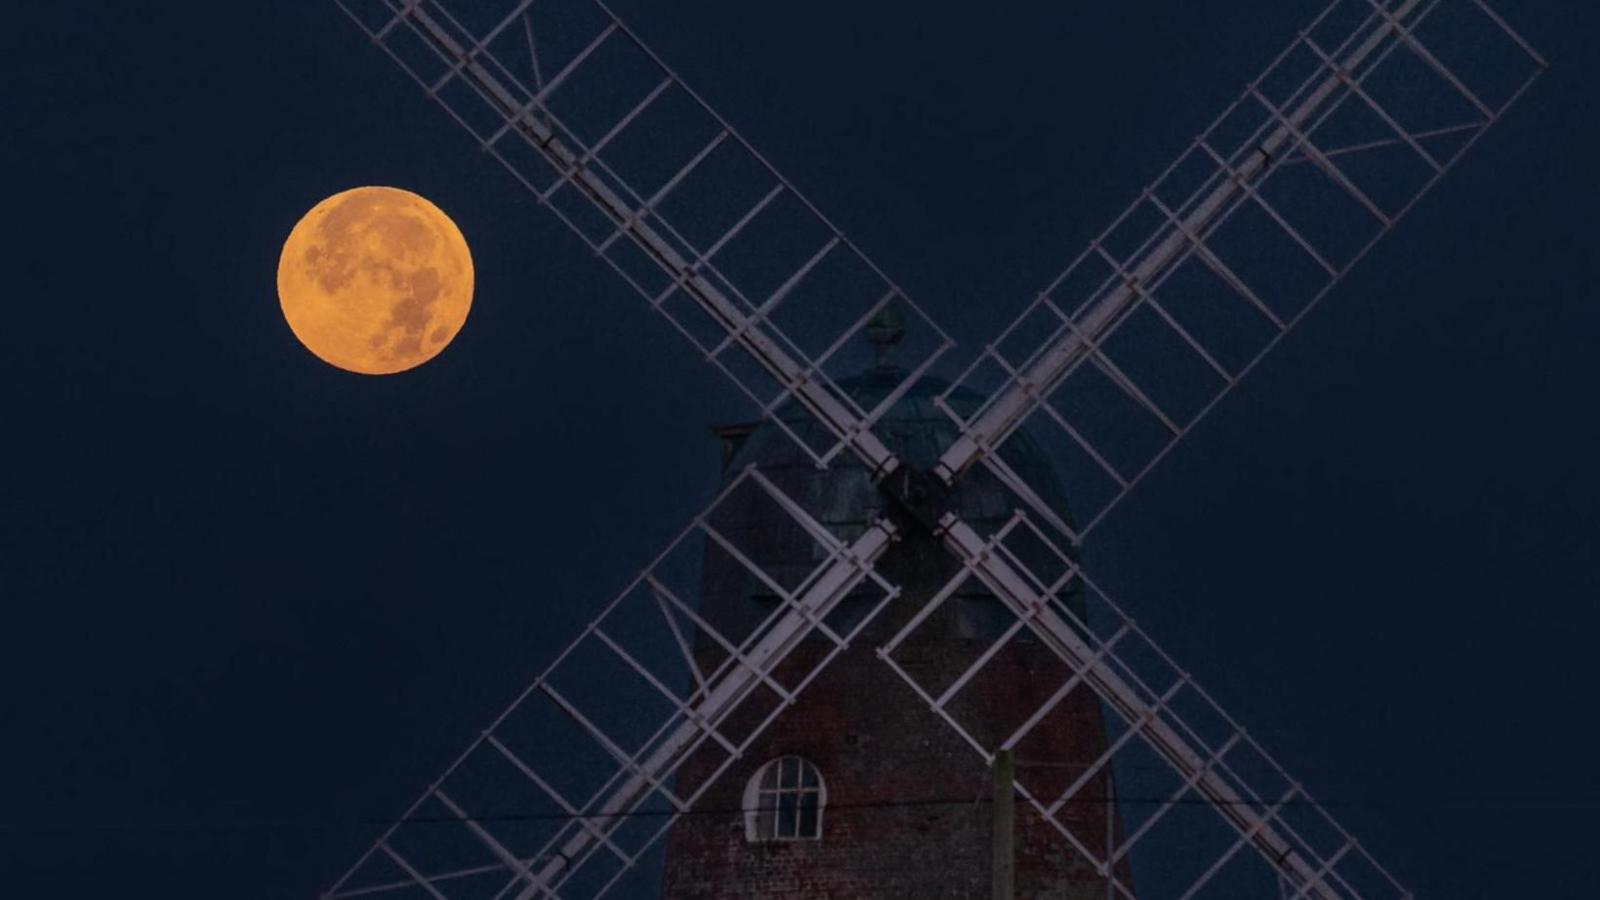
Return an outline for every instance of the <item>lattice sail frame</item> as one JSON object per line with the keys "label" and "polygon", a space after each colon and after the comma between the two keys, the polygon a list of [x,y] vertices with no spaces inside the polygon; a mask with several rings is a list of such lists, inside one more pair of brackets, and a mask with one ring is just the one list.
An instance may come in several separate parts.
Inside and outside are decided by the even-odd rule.
{"label": "lattice sail frame", "polygon": [[[1238,102],[1030,309],[962,380],[979,384],[978,366],[999,363],[1003,384],[979,413],[962,419],[963,437],[942,458],[942,473],[952,482],[974,463],[989,466],[1046,523],[1075,543],[1362,254],[1527,87],[1532,74],[1494,108],[1477,99],[1415,34],[1440,3],[1336,2],[1245,92],[1286,136],[1264,138],[1225,157],[1210,142]],[[1124,859],[1204,858],[1204,869],[1176,874],[1149,862],[1138,866],[1142,896],[1237,896],[1245,890],[1318,898],[1407,896],[1391,878],[1076,568],[1043,528],[1021,510],[1009,525],[986,537],[949,515],[941,536],[964,570],[879,653],[987,762],[998,750],[1026,747],[1029,734],[1075,690],[1091,690],[1106,713],[1112,744],[1100,760],[1078,762],[1072,783],[1025,772],[1019,783],[1031,806],[1107,876],[1115,896],[1133,896],[1117,867]],[[759,490],[820,549],[821,563],[799,584],[779,588],[779,610],[747,635],[703,634],[727,656],[710,674],[695,671],[687,632],[704,630],[683,595],[660,590],[665,561],[698,535],[772,587],[772,574],[704,525],[726,493],[618,599],[352,869],[328,896],[404,893],[420,896],[590,896],[611,890],[706,786],[675,783],[686,755],[703,751],[735,757],[783,707],[728,724],[729,712],[765,690],[780,701],[799,692],[860,629],[825,628],[829,609],[864,583],[882,592],[873,614],[896,594],[870,567],[894,537],[894,524],[881,520],[849,540],[830,534],[756,472],[748,472],[728,490]],[[436,97],[453,83],[466,84],[502,123],[486,136],[450,103],[440,101],[483,144],[771,414],[790,399],[824,422],[834,443],[806,449],[823,465],[847,447],[883,476],[900,463],[870,432],[874,422],[948,344],[944,336],[889,399],[870,412],[853,405],[819,367],[887,301],[904,299],[892,287],[811,361],[777,325],[783,290],[754,305],[709,261],[764,211],[765,200],[700,252],[648,202],[595,160],[632,117],[624,117],[591,146],[581,142],[546,102],[605,40],[619,33],[659,67],[659,62],[599,3],[607,25],[547,81],[530,37],[531,91],[522,102],[504,86],[514,76],[487,51],[531,5],[522,2],[477,39],[435,2],[376,2],[392,19],[367,32]],[[1007,442],[1087,361],[1172,434],[1079,530],[1065,526],[1003,462]],[[1315,167],[1382,224],[1342,265],[1323,265],[1329,280],[1302,306],[1273,317],[1265,300],[1238,277],[1220,229],[1249,199],[1320,263],[1326,260],[1262,191],[1289,166]],[[974,578],[997,596],[1013,616],[1012,626],[950,686],[925,685],[895,660],[894,649],[960,584]],[[1024,633],[1048,646],[1063,663],[1057,695],[997,741],[952,714],[948,700],[977,680],[1002,645]],[[1180,426],[1109,345],[1135,311],[1148,305],[1226,382]],[[1231,370],[1152,296],[1186,263],[1196,260],[1275,324],[1279,330]],[[1410,129],[1376,98],[1371,76],[1402,45],[1484,114],[1481,121]],[[562,672],[600,672],[577,663],[586,647],[649,688],[665,706],[665,723],[649,734],[617,734],[644,725],[636,716],[606,728],[556,684]],[[1432,165],[1433,174],[1390,215],[1345,173],[1350,159],[1401,145]],[[1357,139],[1324,149],[1312,140],[1350,95],[1362,101],[1397,137]],[[525,732],[515,748],[501,734],[531,697],[542,697],[580,730],[570,745]],[[1201,216],[1207,174],[1188,196],[1174,195],[1167,181],[1197,152],[1239,188]],[[1089,846],[1073,830],[1073,816],[1085,806],[1108,811],[1150,806],[1106,847]],[[509,133],[553,155],[556,179],[539,189],[498,148]],[[608,250],[630,238],[671,282],[653,296]],[[594,240],[554,198],[571,185],[613,225],[607,237]],[[446,68],[429,82],[385,41],[408,28]],[[1093,257],[1112,273],[1066,311],[1053,299]],[[1299,89],[1280,96],[1271,79],[1300,48],[1312,54],[1334,78],[1315,65]],[[1003,345],[1031,333],[1025,322],[1042,312],[1057,319],[1039,348],[1012,364]],[[721,355],[733,346],[781,388],[765,401]],[[1140,214],[1153,208],[1170,233],[1123,245],[1113,233]],[[549,813],[496,815],[507,784],[537,789],[530,804]],[[435,834],[414,849],[397,846],[415,826],[450,829],[463,841],[453,854]],[[462,787],[482,758],[501,768],[469,809]],[[677,293],[692,298],[705,338],[662,306]],[[1474,6],[1540,69],[1544,63],[1483,3]],[[1114,768],[1121,797],[1092,797],[1098,773]],[[631,622],[653,657],[612,636]],[[1087,616],[1061,599],[1077,584],[1087,585]],[[1431,141],[1466,134],[1452,154],[1430,152]],[[523,757],[555,747],[559,758],[539,769]],[[1142,798],[1126,791],[1144,779],[1168,789]],[[611,679],[590,694],[592,704],[624,689]],[[537,838],[507,834],[529,822],[549,824]],[[824,253],[849,244],[817,214],[830,233]],[[1326,36],[1343,17],[1354,25],[1343,38]],[[807,641],[822,643],[823,653],[790,655]],[[583,791],[559,783],[593,771]],[[679,671],[653,669],[673,657],[675,642]],[[655,604],[628,601],[642,587]],[[802,265],[790,279],[804,281],[814,266]],[[779,680],[780,666],[806,660]],[[766,173],[794,192],[751,151]]]}
{"label": "lattice sail frame", "polygon": [[[1523,94],[1546,66],[1536,52],[1481,0],[1336,0],[1097,238],[1020,315],[946,393],[940,405],[964,433],[937,466],[951,480],[972,464],[986,465],[1042,519],[1077,544],[1344,276]],[[1006,464],[1007,442],[1025,426],[1051,434],[1078,526],[1068,524]],[[947,400],[953,392],[974,390],[989,396],[980,408],[965,415]]]}
{"label": "lattice sail frame", "polygon": [[[962,560],[962,570],[918,610],[878,652],[881,659],[980,756],[991,761],[1004,749],[1017,755],[1016,791],[1105,881],[1107,898],[1206,897],[1410,898],[1410,894],[1128,616],[1081,571],[1070,554],[1020,510],[987,540],[953,517],[947,518],[946,546]],[[1001,635],[986,646],[951,647],[968,665],[948,683],[931,683],[924,667],[901,664],[895,653],[967,582],[978,582],[1002,601],[1010,618]],[[1055,652],[1057,686],[1038,707],[1001,722],[991,707],[960,702],[966,690],[980,698],[998,687],[990,667],[1002,651],[1040,643]],[[1070,701],[1086,693],[1101,711],[1108,744],[1096,759],[1062,759],[1051,751],[1046,724],[1055,716],[1068,728],[1080,722],[1082,705]],[[1071,598],[1087,598],[1080,612]]]}
{"label": "lattice sail frame", "polygon": [[[952,342],[927,315],[723,119],[686,85],[602,3],[591,0],[499,0],[452,11],[436,0],[334,0],[352,20],[522,184],[733,382],[767,420],[784,430],[822,466],[849,445],[879,466],[891,457],[870,433],[871,425],[926,373]],[[865,342],[852,339],[890,305],[916,319],[899,354],[909,362],[907,376],[872,410],[863,409],[835,383],[834,375],[862,369]],[[800,435],[773,413],[792,402],[810,410],[825,428],[826,441]]]}
{"label": "lattice sail frame", "polygon": [[[646,570],[625,588],[324,896],[551,897],[597,896],[619,885],[663,834],[863,629],[899,592],[871,568],[895,535],[889,522],[874,524],[848,540],[817,522],[753,467],[740,473]],[[703,554],[720,556],[777,599],[771,613],[739,632],[715,628],[698,614],[695,603]],[[770,527],[790,543],[810,543],[817,564],[808,571],[779,574],[761,562],[760,539],[722,533],[715,524],[721,510],[763,509]],[[692,758],[706,775],[689,784],[682,767]]]}

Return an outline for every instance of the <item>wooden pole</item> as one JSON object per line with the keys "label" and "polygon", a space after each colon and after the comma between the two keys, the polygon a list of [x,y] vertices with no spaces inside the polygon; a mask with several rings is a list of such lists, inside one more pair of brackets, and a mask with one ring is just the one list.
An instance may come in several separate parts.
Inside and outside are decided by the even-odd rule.
{"label": "wooden pole", "polygon": [[1014,838],[1014,758],[1012,750],[1002,750],[997,753],[994,765],[992,900],[1013,900],[1015,875]]}

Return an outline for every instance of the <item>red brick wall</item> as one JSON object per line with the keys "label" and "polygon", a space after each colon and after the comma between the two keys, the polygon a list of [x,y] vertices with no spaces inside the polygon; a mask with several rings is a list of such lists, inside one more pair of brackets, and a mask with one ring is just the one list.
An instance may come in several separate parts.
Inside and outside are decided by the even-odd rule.
{"label": "red brick wall", "polygon": [[[663,897],[964,898],[988,896],[991,874],[992,783],[981,757],[898,678],[868,645],[845,650],[698,802],[699,811],[681,819],[668,834]],[[766,761],[791,753],[815,763],[828,788],[820,841],[747,843],[740,806],[746,783]],[[1017,804],[1017,897],[1068,900],[1105,896],[1105,885],[1055,828],[1039,819],[1029,804]],[[1097,709],[1084,693],[1076,692],[1018,750],[1023,763],[1053,762],[1052,768],[1023,772],[1030,785],[1063,787],[1081,772],[1069,763],[1094,760],[1105,746]],[[985,720],[1009,732],[1060,685],[1062,672],[1035,647],[1002,653],[990,662],[995,683],[1009,683],[1011,689],[958,700],[963,721]],[[1092,845],[1105,846],[1105,807],[1092,802],[1066,810],[1076,838]],[[716,759],[691,760],[680,779],[697,785]],[[968,658],[986,644],[975,640],[951,658]],[[992,717],[973,713],[976,703],[989,708]]]}

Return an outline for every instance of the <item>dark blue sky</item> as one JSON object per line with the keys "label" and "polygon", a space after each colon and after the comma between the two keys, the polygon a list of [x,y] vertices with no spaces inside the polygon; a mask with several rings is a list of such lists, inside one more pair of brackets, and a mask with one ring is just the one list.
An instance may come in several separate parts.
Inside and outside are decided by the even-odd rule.
{"label": "dark blue sky", "polygon": [[[324,887],[546,660],[709,496],[718,474],[711,424],[746,417],[731,389],[324,2],[120,6],[103,11],[24,12],[10,107],[10,315],[0,338],[0,464],[0,894],[17,896],[305,897]],[[1500,4],[1553,65],[1536,89],[1102,528],[1091,561],[1099,580],[1419,897],[1594,897],[1596,588],[1595,279],[1597,27],[1592,3]],[[1087,11],[1062,4],[921,5],[913,19],[836,0],[789,6],[698,0],[622,7],[647,40],[956,337],[967,359],[1120,209],[1321,5],[1130,0]],[[370,182],[421,192],[452,215],[473,246],[479,281],[471,320],[443,356],[412,373],[376,380],[332,370],[300,349],[278,313],[273,271],[287,229],[322,196]]]}

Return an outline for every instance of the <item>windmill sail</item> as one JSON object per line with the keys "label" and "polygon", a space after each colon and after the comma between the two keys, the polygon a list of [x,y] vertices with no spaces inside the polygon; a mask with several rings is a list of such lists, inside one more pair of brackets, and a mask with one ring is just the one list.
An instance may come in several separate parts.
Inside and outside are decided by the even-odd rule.
{"label": "windmill sail", "polygon": [[[1235,721],[1053,543],[1048,532],[1020,511],[987,539],[952,515],[944,522],[943,544],[962,562],[962,570],[895,633],[879,655],[986,762],[1009,750],[1019,759],[1016,788],[1035,815],[1049,824],[1107,886],[1106,896],[1121,898],[1231,898],[1287,896],[1333,900],[1400,900],[1411,896]],[[917,666],[903,665],[898,651],[939,608],[971,581],[1004,602],[1005,626],[992,641],[965,647],[962,673],[946,683],[932,683]],[[1014,708],[1009,721],[975,713],[963,700],[1000,676],[994,661],[1030,642],[1053,652],[1055,689],[1037,705]],[[1102,708],[1108,742],[1094,758],[1069,758],[1057,753],[1052,739],[1086,701]]]}
{"label": "windmill sail", "polygon": [[[811,411],[826,429],[806,438],[791,434],[821,464],[848,448],[875,466],[892,465],[868,426],[923,374],[951,343],[891,280],[603,5],[592,0],[555,0],[446,4],[436,0],[336,0],[352,20],[526,188],[730,379],[764,417],[793,400]],[[899,389],[875,409],[860,409],[835,383],[835,375],[860,369],[863,342],[851,339],[889,305],[917,319],[901,352],[909,370]]]}
{"label": "windmill sail", "polygon": [[[871,569],[894,535],[894,526],[882,520],[848,539],[819,524],[759,472],[742,472],[678,538],[585,628],[324,896],[338,898],[378,895],[452,897],[592,897],[619,886],[677,818],[693,809],[698,799],[897,592]],[[712,625],[700,614],[698,575],[702,564],[736,570],[763,586],[774,601],[771,613],[738,629]],[[805,571],[778,571],[762,564],[761,540],[780,539],[789,547],[810,547],[817,562]],[[724,533],[717,525],[729,508],[757,514],[766,527],[762,536]],[[849,597],[849,614],[837,609]]]}
{"label": "windmill sail", "polygon": [[[979,462],[991,469],[1044,520],[1077,543],[1337,283],[1510,107],[1542,71],[1545,63],[1500,17],[1478,0],[1334,0],[1154,182],[1040,294],[956,383],[976,390],[996,383],[983,407],[967,414],[945,406],[965,431],[937,466],[948,479]],[[1023,425],[1052,436],[1081,524],[1064,523],[1007,464],[1007,443]]]}

